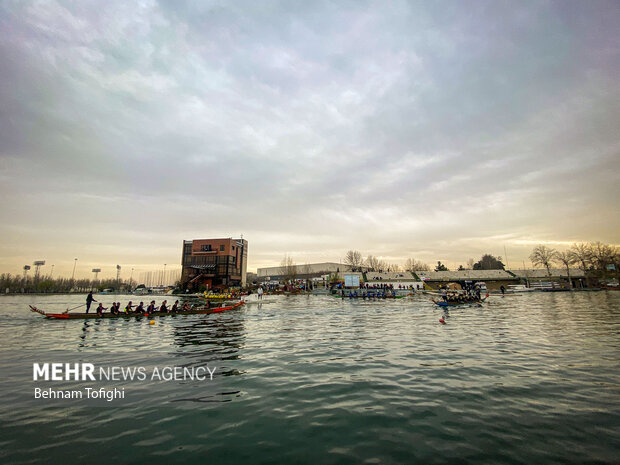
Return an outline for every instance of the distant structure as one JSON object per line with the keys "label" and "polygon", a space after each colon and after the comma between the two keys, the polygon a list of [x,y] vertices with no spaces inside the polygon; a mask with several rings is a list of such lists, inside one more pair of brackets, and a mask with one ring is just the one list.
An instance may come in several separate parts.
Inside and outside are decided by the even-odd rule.
{"label": "distant structure", "polygon": [[582,288],[586,287],[585,274],[582,269],[570,269],[569,274],[564,267],[563,269],[551,269],[548,271],[545,269],[530,269],[510,270],[508,272],[520,278],[522,283],[534,288],[548,288],[558,284],[562,287]]}
{"label": "distant structure", "polygon": [[184,290],[194,291],[219,289],[231,286],[246,286],[248,241],[241,239],[224,238],[226,239],[199,239],[183,241],[181,283]]}
{"label": "distant structure", "polygon": [[424,282],[427,288],[436,289],[444,285],[451,283],[455,283],[462,286],[475,284],[477,282],[484,282],[489,290],[499,290],[501,286],[507,287],[510,285],[520,284],[519,278],[510,272],[502,270],[456,270],[454,271],[415,271],[416,275]]}
{"label": "distant structure", "polygon": [[307,279],[333,273],[343,273],[347,271],[351,271],[355,268],[367,269],[367,267],[354,267],[345,264],[331,262],[297,265],[293,265],[290,267],[283,266],[263,268],[257,268],[258,281],[275,280],[280,280],[292,274],[298,279]]}

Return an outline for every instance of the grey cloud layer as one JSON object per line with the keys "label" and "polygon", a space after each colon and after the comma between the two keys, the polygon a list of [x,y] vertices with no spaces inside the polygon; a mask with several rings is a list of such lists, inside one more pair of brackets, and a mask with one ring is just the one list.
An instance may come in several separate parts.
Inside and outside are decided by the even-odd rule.
{"label": "grey cloud layer", "polygon": [[299,260],[334,259],[350,246],[388,257],[410,254],[463,262],[471,253],[500,252],[502,244],[531,239],[618,241],[619,95],[618,25],[620,14],[618,2],[146,2],[2,2],[0,9],[0,168],[4,212],[2,266],[7,269],[37,253],[70,262],[74,253],[96,254],[99,261],[149,263],[176,259],[181,238],[245,234],[252,244],[256,265],[278,261],[285,251],[297,254]]}

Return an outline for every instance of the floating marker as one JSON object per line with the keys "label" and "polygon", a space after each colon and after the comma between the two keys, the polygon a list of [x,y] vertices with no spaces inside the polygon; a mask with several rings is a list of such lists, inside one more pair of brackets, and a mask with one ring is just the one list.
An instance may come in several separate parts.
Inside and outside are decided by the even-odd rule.
{"label": "floating marker", "polygon": [[149,324],[151,325],[155,325],[155,321],[154,320],[150,320]]}
{"label": "floating marker", "polygon": [[443,317],[439,319],[439,321],[441,324],[445,324],[445,321]]}

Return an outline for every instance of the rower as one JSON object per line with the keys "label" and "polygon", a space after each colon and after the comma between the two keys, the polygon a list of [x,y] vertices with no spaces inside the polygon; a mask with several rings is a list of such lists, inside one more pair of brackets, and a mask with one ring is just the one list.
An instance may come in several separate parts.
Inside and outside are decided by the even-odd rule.
{"label": "rower", "polygon": [[96,310],[97,314],[100,316],[102,316],[104,312],[105,309],[106,311],[106,308],[104,308],[102,303],[99,303],[99,305]]}
{"label": "rower", "polygon": [[132,301],[129,301],[128,305],[124,308],[125,313],[130,313],[132,312],[132,308],[133,306]]}
{"label": "rower", "polygon": [[111,305],[110,311],[112,314],[117,315],[119,314],[119,309],[120,303],[114,302],[113,301],[112,307]]}
{"label": "rower", "polygon": [[169,311],[166,304],[167,304],[167,300],[164,300],[161,305],[159,309],[160,312],[169,312]]}
{"label": "rower", "polygon": [[136,306],[135,313],[143,314],[144,312],[144,305],[142,301],[141,301],[137,307]]}
{"label": "rower", "polygon": [[147,314],[149,315],[156,311],[157,308],[155,306],[155,301],[153,300],[147,308],[146,311]]}
{"label": "rower", "polygon": [[182,308],[183,311],[188,311],[192,308],[191,307],[188,301],[184,301]]}
{"label": "rower", "polygon": [[176,300],[171,309],[171,312],[175,312],[179,311],[179,300]]}

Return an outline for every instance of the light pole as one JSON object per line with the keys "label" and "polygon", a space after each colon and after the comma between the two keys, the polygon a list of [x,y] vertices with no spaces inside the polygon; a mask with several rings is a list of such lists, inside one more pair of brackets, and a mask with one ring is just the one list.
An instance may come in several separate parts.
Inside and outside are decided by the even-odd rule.
{"label": "light pole", "polygon": [[[97,282],[98,273],[102,271],[101,270],[100,268],[96,268],[92,269],[92,271],[94,274],[94,283],[96,286]],[[92,290],[92,285],[91,288]]]}
{"label": "light pole", "polygon": [[40,267],[44,265],[45,265],[45,260],[37,260],[39,261],[35,261],[33,265],[35,266],[35,279],[38,280],[40,272]]}
{"label": "light pole", "polygon": [[74,277],[75,273],[76,265],[78,258],[74,258],[74,265],[72,275],[72,281],[74,281]]}

